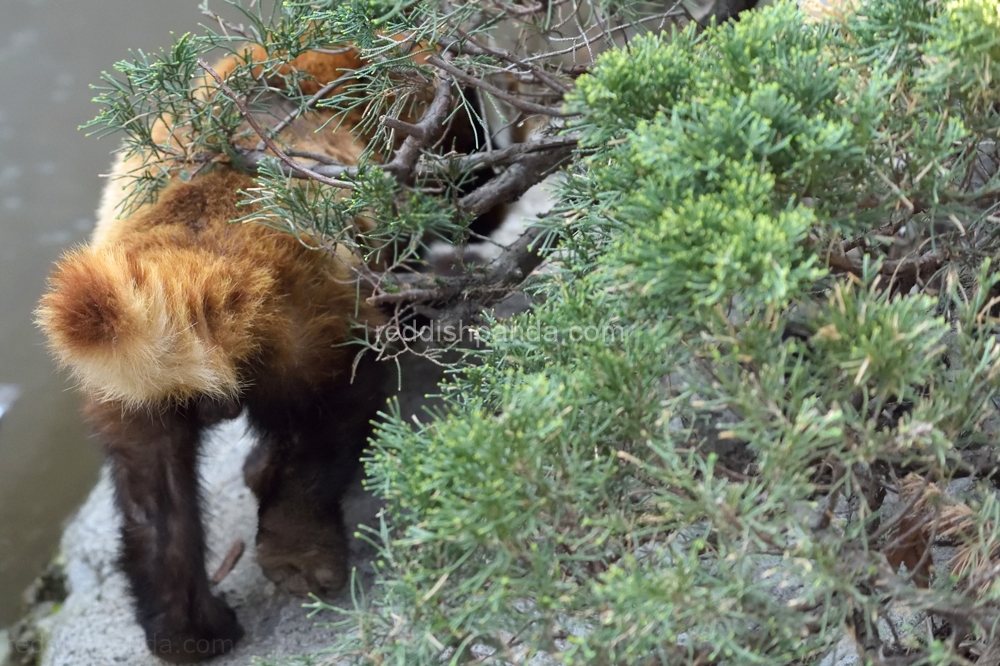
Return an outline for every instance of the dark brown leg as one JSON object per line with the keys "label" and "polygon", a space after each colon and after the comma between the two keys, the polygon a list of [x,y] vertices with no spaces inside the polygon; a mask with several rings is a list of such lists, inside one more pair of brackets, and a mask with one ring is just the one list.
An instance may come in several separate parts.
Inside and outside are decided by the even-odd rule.
{"label": "dark brown leg", "polygon": [[85,410],[86,417],[102,439],[109,459],[116,501],[123,518],[121,565],[129,581],[136,608],[137,617],[146,634],[147,644],[155,655],[172,663],[192,663],[230,651],[243,633],[231,608],[211,593],[205,569],[205,545],[199,507],[197,456],[202,425],[218,420],[217,416],[201,414],[196,404],[153,409],[130,410],[116,403],[91,404]]}
{"label": "dark brown leg", "polygon": [[372,361],[361,361],[353,385],[346,379],[322,387],[286,388],[280,392],[259,390],[247,396],[248,418],[261,439],[244,465],[245,480],[259,500],[257,547],[258,561],[266,576],[286,591],[296,594],[331,594],[344,586],[348,573],[348,549],[340,501],[359,466],[359,458],[371,430],[370,422],[383,403],[381,366]]}

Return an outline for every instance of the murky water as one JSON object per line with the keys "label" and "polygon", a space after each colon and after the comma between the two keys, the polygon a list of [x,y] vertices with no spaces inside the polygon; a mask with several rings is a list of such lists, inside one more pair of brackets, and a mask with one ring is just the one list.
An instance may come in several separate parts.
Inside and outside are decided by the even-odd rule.
{"label": "murky water", "polygon": [[[63,374],[56,371],[32,322],[32,313],[53,260],[67,247],[85,240],[90,231],[102,181],[99,176],[107,167],[117,140],[88,138],[76,128],[97,113],[89,85],[134,47],[149,51],[172,43],[171,32],[195,31],[202,18],[194,0],[0,0],[0,384],[18,384],[21,395],[0,421],[0,627],[17,618],[21,592],[45,565],[58,544],[61,526],[95,481],[100,458],[96,444],[87,440],[77,415],[78,399]],[[213,9],[222,9],[222,0],[212,0]]]}

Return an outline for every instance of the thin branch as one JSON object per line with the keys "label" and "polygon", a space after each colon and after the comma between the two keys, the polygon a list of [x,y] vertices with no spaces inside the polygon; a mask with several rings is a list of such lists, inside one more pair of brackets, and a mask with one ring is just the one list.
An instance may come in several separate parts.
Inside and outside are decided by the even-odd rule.
{"label": "thin branch", "polygon": [[552,89],[562,94],[570,92],[572,88],[558,80],[538,66],[523,61],[508,51],[481,44],[473,40],[471,36],[459,29],[458,34],[465,39],[463,49],[474,55],[489,55],[507,62],[531,73],[540,82]]}
{"label": "thin branch", "polygon": [[[525,230],[518,239],[504,250],[485,270],[453,278],[421,277],[406,279],[404,291],[388,294],[377,294],[367,299],[370,304],[429,302],[453,303],[451,312],[441,313],[441,321],[461,319],[468,314],[479,312],[507,295],[511,288],[522,282],[545,258],[535,250],[535,242],[546,232],[543,227],[536,225]],[[473,192],[459,200],[458,207],[474,216],[492,208],[502,202],[515,199],[556,169],[571,152],[570,145],[542,152],[524,155],[504,172]]]}
{"label": "thin branch", "polygon": [[[352,72],[341,76],[323,86],[313,95],[302,104],[291,111],[274,126],[271,130],[272,134],[276,136],[297,118],[303,112],[314,107],[316,103],[324,98],[338,86],[350,80],[355,76]],[[258,150],[262,150],[264,146],[258,145]]]}
{"label": "thin branch", "polygon": [[[528,63],[570,53],[581,48],[586,47],[603,38],[607,38],[617,32],[623,31],[641,24],[655,20],[665,21],[670,18],[686,16],[683,10],[678,11],[677,8],[683,6],[681,2],[675,2],[671,9],[664,13],[640,19],[611,29],[607,31],[602,31],[592,37],[584,37],[582,42],[576,42],[571,46],[561,50],[548,52],[524,58],[523,62]],[[583,67],[589,68],[594,63],[589,63]]]}
{"label": "thin branch", "polygon": [[[938,252],[934,251],[915,257],[908,257],[897,260],[888,260],[883,262],[879,269],[879,274],[894,277],[914,277],[935,271],[943,265],[945,260]],[[838,243],[824,256],[828,266],[834,269],[861,276],[864,268],[858,263],[850,259]]]}
{"label": "thin branch", "polygon": [[202,59],[198,59],[198,63],[216,82],[222,92],[234,102],[242,115],[247,121],[265,144],[281,162],[285,163],[294,173],[299,172],[322,183],[341,188],[353,188],[353,184],[345,181],[331,179],[300,164],[284,153],[271,138],[268,133],[257,121],[249,111],[244,100],[234,93],[217,72],[213,69]]}
{"label": "thin branch", "polygon": [[544,257],[535,250],[535,242],[542,236],[545,231],[543,227],[536,225],[525,230],[518,239],[504,250],[489,266],[489,270],[484,280],[485,283],[495,287],[509,287],[518,284],[541,264]]}
{"label": "thin branch", "polygon": [[246,28],[241,24],[237,25],[224,19],[218,14],[208,9],[207,4],[201,4],[201,14],[217,22],[223,33],[226,37],[232,39],[228,32],[233,32],[247,40],[253,42],[257,42],[258,38],[248,32]]}
{"label": "thin branch", "polygon": [[357,49],[353,46],[344,47],[335,49],[317,48],[313,48],[309,50],[322,54],[329,55],[340,55]]}
{"label": "thin branch", "polygon": [[212,584],[217,585],[225,579],[237,564],[244,553],[245,549],[245,542],[241,539],[236,539],[231,546],[223,560],[210,580]]}
{"label": "thin branch", "polygon": [[[286,152],[289,156],[310,159],[322,165],[333,165],[342,167],[346,166],[336,160],[325,154],[291,148],[287,148]],[[328,173],[324,173],[323,175],[332,176]]]}
{"label": "thin branch", "polygon": [[[353,184],[335,180],[335,179],[356,176],[359,171],[357,166],[342,165],[331,160],[327,157],[303,151],[289,151],[290,155],[314,160],[320,163],[306,169],[302,167],[289,167],[286,162],[281,169],[282,174],[288,177],[304,179],[315,179],[317,174],[327,179],[334,179],[338,187],[347,187],[354,188]],[[265,151],[249,149],[238,146],[231,146],[232,150],[239,156],[237,167],[248,172],[256,172],[260,167],[262,160],[273,156]]]}
{"label": "thin branch", "polygon": [[515,144],[503,149],[476,153],[452,159],[461,168],[478,168],[497,165],[526,154],[551,150],[559,148],[576,148],[579,139],[569,136],[536,140],[531,142]]}
{"label": "thin branch", "polygon": [[912,214],[915,212],[915,205],[890,178],[887,177],[880,169],[876,168],[875,173],[892,192],[896,195],[898,199],[908,210]]}
{"label": "thin branch", "polygon": [[425,302],[439,300],[446,295],[452,295],[455,290],[450,290],[426,288],[424,289],[409,289],[397,292],[387,293],[383,293],[369,297],[366,302],[373,305],[394,304],[416,302]]}
{"label": "thin branch", "polygon": [[874,237],[891,237],[896,235],[899,231],[907,222],[908,218],[901,218],[887,224],[873,231],[862,234],[851,240],[845,241],[842,245],[844,253],[848,252],[862,245],[866,239]]}
{"label": "thin branch", "polygon": [[[504,149],[480,152],[458,157],[448,157],[426,156],[423,163],[419,162],[414,171],[418,177],[433,177],[443,171],[474,169],[480,169],[505,164],[529,154],[550,151],[562,148],[574,148],[578,141],[573,137],[556,137],[519,144],[515,144]],[[319,163],[309,169],[329,178],[355,177],[359,170],[356,166],[343,165],[325,155],[301,150],[290,149],[285,152],[290,156],[309,159]],[[247,149],[237,146],[231,147],[240,157],[240,168],[250,171],[256,171],[262,159],[270,155],[264,151]],[[304,172],[287,169],[285,175],[298,178],[310,178]],[[372,167],[386,169],[388,164],[372,165]],[[408,127],[416,127],[408,123]]]}
{"label": "thin branch", "polygon": [[537,225],[528,228],[492,262],[482,270],[455,277],[427,276],[388,276],[393,283],[405,287],[402,291],[390,293],[378,293],[366,299],[370,304],[379,305],[384,304],[448,302],[457,303],[462,310],[479,312],[507,295],[511,288],[519,284],[543,262],[544,258],[534,246],[546,231],[544,227]]}
{"label": "thin branch", "polygon": [[429,56],[426,62],[447,72],[456,78],[468,84],[481,89],[487,92],[519,109],[528,113],[556,117],[567,117],[579,114],[566,113],[560,110],[526,101],[519,98],[475,76],[469,74],[436,56]]}
{"label": "thin branch", "polygon": [[411,137],[416,137],[422,140],[424,134],[421,128],[413,124],[391,116],[382,115],[379,119],[380,123],[389,128]]}
{"label": "thin branch", "polygon": [[[401,292],[376,294],[368,299],[371,303],[398,303],[450,301],[462,294],[463,308],[472,306],[469,296],[478,296],[476,306],[482,309],[524,278],[541,263],[542,257],[534,251],[534,244],[544,231],[539,227],[531,227],[483,272],[444,282],[439,279],[430,284],[415,284]],[[558,167],[571,153],[576,144],[576,138],[563,137],[514,146],[504,150],[459,157],[467,168],[480,168],[510,160],[515,160],[505,171],[458,201],[458,209],[474,217],[499,204],[515,199]],[[407,136],[391,161],[381,167],[394,175],[401,184],[407,184],[412,178],[422,151],[440,130],[447,118],[452,99],[451,82],[447,77],[441,77],[430,105],[419,124],[404,123]],[[215,80],[221,91],[231,99],[267,148],[287,167],[293,176],[307,177],[335,187],[351,187],[350,183],[331,178],[320,171],[341,176],[357,174],[357,167],[325,164],[310,168],[303,166],[279,148],[270,135],[250,113],[245,103],[205,61],[199,59],[198,64]],[[267,153],[261,149],[249,150],[234,146],[246,166],[256,166]]]}
{"label": "thin branch", "polygon": [[472,272],[459,277],[421,276],[402,281],[408,287],[398,292],[376,294],[367,299],[368,303],[375,305],[423,302],[452,302],[459,301],[467,305],[472,302],[472,309],[480,311],[507,294],[509,289],[523,281],[544,259],[535,249],[534,244],[546,230],[540,226],[529,227],[514,243],[509,246],[483,271]]}

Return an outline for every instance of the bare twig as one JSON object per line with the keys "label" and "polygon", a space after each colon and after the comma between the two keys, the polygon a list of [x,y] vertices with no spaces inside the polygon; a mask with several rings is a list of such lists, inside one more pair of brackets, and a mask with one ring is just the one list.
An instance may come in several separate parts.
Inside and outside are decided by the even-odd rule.
{"label": "bare twig", "polygon": [[243,539],[236,539],[231,546],[223,560],[211,578],[211,582],[216,585],[222,582],[234,568],[244,553],[245,545]]}
{"label": "bare twig", "polygon": [[[556,137],[513,145],[501,150],[486,151],[463,156],[439,158],[433,157],[415,167],[415,175],[422,177],[430,177],[452,168],[463,169],[478,169],[505,164],[529,154],[551,151],[562,148],[574,148],[577,144],[577,139],[573,137]],[[325,155],[301,150],[290,149],[285,152],[291,156],[313,160],[319,164],[310,167],[310,170],[330,178],[352,177],[357,175],[359,167],[340,164]],[[269,155],[261,150],[250,150],[235,145],[233,149],[240,157],[240,167],[250,172],[259,168],[260,161]],[[306,174],[287,169],[286,175],[299,178],[309,178]],[[374,167],[387,168],[388,164],[374,165]],[[408,127],[416,127],[408,123]],[[433,164],[439,161],[440,165]]]}
{"label": "bare twig", "polygon": [[[588,46],[601,39],[607,38],[618,32],[633,28],[638,25],[656,20],[665,21],[670,18],[684,16],[685,12],[677,8],[683,6],[681,2],[676,2],[668,11],[661,14],[643,18],[605,31],[601,31],[592,37],[585,37],[580,41],[564,49],[534,55],[523,59],[522,63],[529,63],[571,53],[577,50]],[[584,65],[584,71],[592,65],[591,63]]]}
{"label": "bare twig", "polygon": [[[293,148],[289,148],[285,151],[289,156],[304,158],[312,160],[322,165],[332,165],[347,168],[335,159],[326,154],[307,151]],[[324,175],[333,177],[331,173],[323,173]],[[262,149],[260,152],[263,153]]]}
{"label": "bare twig", "polygon": [[[314,107],[316,103],[324,98],[338,86],[354,78],[354,73],[349,73],[341,76],[323,86],[313,95],[302,104],[291,111],[274,126],[271,131],[273,135],[277,135],[296,119],[303,112]],[[259,144],[257,150],[263,150],[263,146]]]}
{"label": "bare twig", "polygon": [[391,116],[381,116],[378,121],[390,129],[398,131],[407,136],[416,137],[422,140],[424,136],[423,130],[416,125]]}
{"label": "bare twig", "polygon": [[[322,156],[302,151],[288,151],[296,156],[314,160],[321,163],[310,167],[306,169],[289,167],[285,164],[281,170],[286,177],[307,179],[314,178],[314,174],[339,182],[335,179],[356,176],[359,170],[357,166],[349,165],[342,165],[334,162],[324,155],[322,159],[316,159]],[[239,156],[238,167],[246,171],[251,172],[258,170],[263,159],[271,156],[266,151],[248,149],[233,145],[232,150]],[[354,185],[346,182],[337,187],[352,187]]]}
{"label": "bare twig", "polygon": [[[511,287],[521,283],[545,258],[536,251],[535,244],[545,231],[540,225],[528,229],[483,271],[452,278],[432,277],[419,277],[406,280],[406,287],[402,292],[376,294],[367,300],[371,304],[430,302],[456,303],[460,312],[479,312],[507,295]],[[459,208],[475,216],[510,198],[516,198],[557,168],[570,153],[570,147],[565,146],[540,153],[533,153],[524,156],[501,174],[473,192],[459,200]],[[451,319],[463,319],[460,313]]]}
{"label": "bare twig", "polygon": [[[377,293],[368,300],[373,303],[401,303],[447,301],[461,297],[463,308],[475,307],[481,310],[505,295],[510,287],[520,283],[543,259],[533,248],[543,229],[533,226],[499,256],[485,271],[446,281],[434,277],[425,283],[416,283],[398,293]],[[575,138],[565,136],[457,158],[468,169],[514,161],[505,171],[458,201],[458,209],[475,217],[499,204],[515,199],[558,167],[571,153],[576,144]],[[420,122],[413,124],[383,118],[384,123],[408,134],[390,162],[381,166],[404,185],[412,181],[422,151],[439,132],[447,119],[452,97],[451,79],[441,76],[434,97]],[[270,152],[274,154],[293,176],[310,178],[335,187],[352,187],[349,183],[331,177],[357,174],[357,167],[323,163],[311,169],[299,163],[277,146],[270,134],[250,113],[246,104],[206,62],[199,60],[199,64],[216,82],[222,92],[230,98]],[[255,167],[268,153],[261,149],[249,150],[234,146],[245,167]],[[287,126],[303,111],[301,107],[293,114],[288,114],[278,126]],[[305,155],[321,163],[323,156]],[[322,97],[318,95],[306,103],[314,103]],[[326,87],[333,89],[335,82]]]}
{"label": "bare twig", "polygon": [[480,215],[498,204],[513,201],[535,184],[557,169],[571,153],[571,148],[563,147],[540,152],[535,152],[525,155],[515,162],[502,173],[474,191],[462,197],[458,203],[460,208],[473,216]]}
{"label": "bare twig", "polygon": [[886,176],[880,169],[876,168],[875,173],[892,192],[896,195],[898,199],[909,211],[912,214],[915,210],[914,204],[891,179]]}
{"label": "bare twig", "polygon": [[980,655],[976,662],[977,666],[995,666],[996,664],[1000,664],[1000,638],[996,638],[989,643]]}
{"label": "bare twig", "polygon": [[389,293],[383,293],[372,296],[367,299],[368,303],[375,305],[408,303],[411,302],[424,302],[440,300],[444,297],[453,295],[454,290],[440,289],[409,289],[397,292]]}
{"label": "bare twig", "polygon": [[466,40],[463,46],[464,50],[474,55],[489,55],[507,62],[521,69],[530,72],[538,81],[562,94],[569,92],[571,87],[563,83],[537,66],[523,61],[508,51],[481,44],[475,41],[464,31],[458,29],[458,34]]}
{"label": "bare twig", "polygon": [[848,252],[855,248],[859,247],[867,238],[880,236],[887,237],[895,236],[899,231],[907,222],[907,218],[903,218],[892,221],[875,230],[868,233],[862,234],[851,240],[843,242],[842,246],[844,253]]}
{"label": "bare twig", "polygon": [[312,51],[328,55],[338,55],[349,52],[357,48],[353,46],[347,46],[341,48],[333,49],[319,48],[315,48],[309,49]]}
{"label": "bare twig", "polygon": [[513,243],[504,250],[485,270],[456,277],[416,276],[403,281],[391,280],[398,284],[402,282],[408,288],[392,293],[377,293],[366,300],[372,304],[392,304],[422,302],[459,302],[463,304],[463,310],[480,311],[506,296],[511,288],[522,282],[544,259],[534,245],[545,232],[544,227],[534,226],[529,228]]}
{"label": "bare twig", "polygon": [[561,110],[537,104],[523,100],[475,76],[471,75],[436,56],[431,56],[427,58],[428,63],[445,71],[461,81],[485,91],[521,110],[529,113],[554,117],[566,117],[578,114],[565,113]]}
{"label": "bare twig", "polygon": [[302,165],[283,152],[271,138],[268,133],[257,121],[249,111],[244,100],[239,97],[225,82],[220,75],[203,60],[198,58],[198,63],[216,82],[222,92],[232,100],[244,117],[267,147],[278,159],[289,167],[293,173],[299,172],[322,183],[336,187],[345,188],[352,188],[354,184],[344,181],[336,180],[325,176]]}
{"label": "bare twig", "polygon": [[553,150],[559,148],[574,148],[578,143],[578,139],[571,136],[564,136],[537,140],[525,143],[514,144],[504,149],[470,154],[463,157],[453,158],[460,168],[480,168],[504,163],[526,154]]}
{"label": "bare twig", "polygon": [[[908,257],[901,259],[884,261],[879,268],[879,274],[894,277],[915,277],[938,270],[944,263],[944,258],[937,252],[930,252],[916,257]],[[860,276],[864,268],[858,263],[849,258],[838,242],[825,256],[827,265],[836,270],[847,272]]]}
{"label": "bare twig", "polygon": [[224,35],[230,39],[229,31],[234,33],[249,41],[255,42],[259,40],[255,36],[248,32],[246,28],[241,24],[237,25],[224,19],[218,14],[208,9],[206,4],[201,6],[201,14],[217,22],[222,30]]}

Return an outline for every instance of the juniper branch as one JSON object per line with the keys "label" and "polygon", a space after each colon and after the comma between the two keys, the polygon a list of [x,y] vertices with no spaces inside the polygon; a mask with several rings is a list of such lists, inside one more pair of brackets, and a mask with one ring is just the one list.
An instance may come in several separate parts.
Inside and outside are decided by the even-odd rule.
{"label": "juniper branch", "polygon": [[325,184],[342,188],[352,188],[353,184],[348,182],[329,178],[312,170],[297,162],[282,151],[272,139],[267,132],[257,121],[250,112],[244,100],[231,89],[217,72],[202,59],[198,59],[198,65],[208,73],[215,81],[222,92],[234,102],[241,114],[247,121],[263,142],[274,154],[277,158],[291,169],[293,173],[297,172]]}
{"label": "juniper branch", "polygon": [[567,113],[557,109],[533,103],[519,98],[489,83],[478,77],[471,75],[459,68],[443,60],[437,56],[430,56],[426,62],[445,71],[467,84],[481,89],[487,92],[519,109],[528,113],[554,117],[569,117],[577,114]]}
{"label": "juniper branch", "polygon": [[[385,170],[394,175],[399,182],[405,184],[412,182],[413,171],[422,150],[439,132],[447,117],[452,97],[450,80],[443,76],[438,82],[433,100],[420,122],[413,126],[409,134],[395,154],[391,162],[384,166]],[[383,117],[383,123],[387,118]]]}

